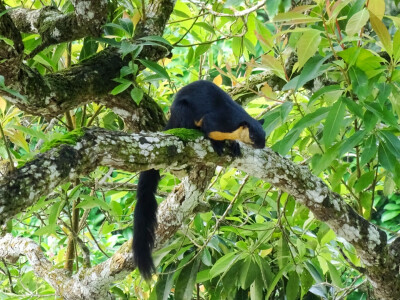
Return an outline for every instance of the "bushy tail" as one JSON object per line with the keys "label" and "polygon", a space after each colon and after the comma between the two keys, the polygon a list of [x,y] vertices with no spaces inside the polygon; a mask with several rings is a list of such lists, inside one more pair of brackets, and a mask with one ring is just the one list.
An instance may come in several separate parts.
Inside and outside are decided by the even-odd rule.
{"label": "bushy tail", "polygon": [[158,170],[151,169],[140,173],[137,191],[137,202],[134,214],[134,225],[133,250],[134,262],[139,270],[144,279],[148,280],[155,269],[152,258],[152,250],[154,246],[155,238],[155,231],[157,224],[156,214],[157,212],[157,203],[155,197],[155,195],[160,178],[160,174]]}

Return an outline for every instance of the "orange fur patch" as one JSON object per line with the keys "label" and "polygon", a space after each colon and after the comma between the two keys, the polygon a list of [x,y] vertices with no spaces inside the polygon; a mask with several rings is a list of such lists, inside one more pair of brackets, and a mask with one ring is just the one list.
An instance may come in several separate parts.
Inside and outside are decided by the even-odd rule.
{"label": "orange fur patch", "polygon": [[253,141],[250,139],[249,134],[249,130],[247,127],[241,126],[238,129],[232,132],[227,132],[213,131],[208,134],[209,138],[215,140],[219,141],[226,140],[238,140],[248,144],[253,144]]}
{"label": "orange fur patch", "polygon": [[203,123],[203,118],[202,118],[198,121],[194,121],[195,126],[200,127],[200,129]]}

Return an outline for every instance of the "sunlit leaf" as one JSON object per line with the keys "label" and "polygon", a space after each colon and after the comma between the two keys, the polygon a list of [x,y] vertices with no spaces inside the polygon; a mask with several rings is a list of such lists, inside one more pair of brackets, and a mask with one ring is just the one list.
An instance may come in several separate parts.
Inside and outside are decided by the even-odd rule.
{"label": "sunlit leaf", "polygon": [[358,12],[352,16],[349,20],[346,25],[346,29],[345,30],[347,35],[351,36],[355,34],[360,33],[359,32],[363,26],[364,27],[367,22],[369,18],[369,14],[368,10],[364,8],[364,9]]}

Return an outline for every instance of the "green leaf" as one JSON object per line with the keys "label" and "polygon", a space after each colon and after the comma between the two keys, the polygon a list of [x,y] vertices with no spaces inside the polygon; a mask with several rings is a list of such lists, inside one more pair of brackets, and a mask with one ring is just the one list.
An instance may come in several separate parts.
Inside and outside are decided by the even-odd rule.
{"label": "green leaf", "polygon": [[303,33],[303,34],[297,43],[298,65],[298,69],[300,70],[304,65],[315,53],[318,49],[319,45],[321,41],[321,35],[320,37],[321,32],[319,30],[311,29]]}
{"label": "green leaf", "polygon": [[211,269],[210,272],[210,277],[213,278],[218,275],[226,271],[236,262],[240,255],[235,253],[236,252],[230,252],[224,256],[217,260],[217,261]]}
{"label": "green leaf", "polygon": [[120,21],[119,22],[121,26],[121,27],[126,33],[128,37],[132,37],[133,35],[133,23],[131,19],[129,18],[122,18],[118,20]]}
{"label": "green leaf", "polygon": [[398,62],[400,58],[400,30],[397,30],[393,37],[393,56],[395,60],[395,62]]}
{"label": "green leaf", "polygon": [[265,121],[263,126],[267,136],[271,135],[270,134],[279,124],[283,124],[286,120],[286,119],[293,107],[293,103],[291,102],[285,102],[285,103],[278,107],[270,111],[263,116],[264,121]]}
{"label": "green leaf", "polygon": [[281,90],[288,90],[292,89],[296,90],[302,87],[306,83],[311,80],[317,77],[326,71],[329,67],[329,65],[323,65],[324,62],[332,56],[332,54],[328,54],[327,56],[323,57],[316,55],[309,59],[305,65],[300,75],[295,77],[286,84]]}
{"label": "green leaf", "polygon": [[366,111],[365,112],[363,118],[365,129],[365,131],[370,132],[374,129],[375,129],[377,123],[379,119],[375,114],[368,110]]}
{"label": "green leaf", "polygon": [[184,300],[191,299],[192,297],[194,287],[196,280],[197,273],[199,269],[200,261],[200,259],[195,259],[194,261],[185,267],[184,267],[179,276],[177,280],[175,291],[175,299],[178,300]]}
{"label": "green leaf", "polygon": [[370,22],[373,29],[375,31],[379,38],[382,44],[385,51],[391,56],[392,56],[393,52],[393,47],[390,35],[388,30],[384,24],[375,14],[370,11]]}
{"label": "green leaf", "polygon": [[143,97],[144,93],[142,89],[138,87],[134,87],[131,91],[130,96],[131,94],[131,97],[135,102],[138,106],[139,105]]}
{"label": "green leaf", "polygon": [[324,154],[322,155],[315,155],[312,160],[312,161],[313,171],[312,169],[313,174],[317,175],[330,166],[333,161],[338,156],[339,146],[340,148],[340,143],[338,143],[333,146],[328,148]]}
{"label": "green leaf", "polygon": [[367,22],[369,18],[369,14],[368,10],[364,8],[360,11],[356,13],[351,17],[347,23],[345,31],[348,36],[353,36],[354,34],[358,34],[362,28],[363,27],[364,27]]}
{"label": "green leaf", "polygon": [[348,73],[351,81],[353,90],[357,95],[360,99],[364,99],[368,97],[370,94],[370,90],[368,83],[368,78],[364,71],[360,69],[354,66],[350,68]]}
{"label": "green leaf", "polygon": [[283,22],[286,24],[295,24],[312,23],[321,21],[321,19],[316,17],[311,17],[307,15],[297,12],[287,12],[285,13],[280,13],[276,15],[273,19],[273,22]]}
{"label": "green leaf", "polygon": [[210,276],[210,269],[206,269],[204,270],[203,270],[197,273],[196,282],[197,283],[201,283],[207,281],[209,281],[211,279]]}
{"label": "green leaf", "polygon": [[282,155],[286,155],[286,154],[297,140],[302,130],[297,129],[293,130],[293,129],[287,134],[286,134],[284,138],[276,143],[272,146],[272,149]]}
{"label": "green leaf", "polygon": [[164,45],[172,46],[167,40],[160,36],[144,36],[146,37],[142,37],[137,40],[150,41],[152,41],[157,43],[166,44]]}
{"label": "green leaf", "polygon": [[43,139],[44,141],[48,141],[48,137],[41,131],[30,128],[24,126],[14,125],[10,125],[7,127],[14,128],[27,134],[31,136],[31,137],[35,137],[39,139]]}
{"label": "green leaf", "polygon": [[8,45],[14,48],[14,41],[5,37],[1,36],[0,35],[0,40],[3,41]]}
{"label": "green leaf", "polygon": [[362,216],[366,219],[370,219],[371,215],[372,203],[372,193],[370,192],[362,192],[360,198],[360,203],[362,208],[363,208],[362,212]]}
{"label": "green leaf", "polygon": [[131,81],[127,81],[127,82],[122,83],[118,85],[110,92],[112,95],[116,95],[124,91],[132,85],[132,82]]}
{"label": "green leaf", "polygon": [[285,155],[290,149],[297,140],[299,136],[303,129],[312,125],[320,121],[325,118],[328,114],[330,108],[326,107],[318,109],[314,112],[307,115],[295,124],[294,126],[284,138],[273,145],[272,148],[275,152],[276,151],[282,155]]}
{"label": "green leaf", "polygon": [[265,54],[266,55],[262,55],[261,60],[262,66],[269,70],[270,70],[276,75],[286,81],[285,71],[281,63],[278,59],[271,55]]}
{"label": "green leaf", "polygon": [[142,59],[138,59],[144,66],[153,71],[162,77],[168,80],[170,80],[170,78],[166,70],[162,67],[156,63],[152,61]]}
{"label": "green leaf", "polygon": [[370,102],[371,103],[364,103],[364,106],[370,111],[387,124],[388,124],[399,130],[400,126],[398,125],[396,117],[394,116],[392,111],[387,109],[383,109],[378,103],[374,103]]}
{"label": "green leaf", "polygon": [[87,38],[84,38],[83,44],[79,57],[79,61],[81,61],[91,56],[96,53],[99,45],[99,43],[95,40],[89,37],[85,37]]}
{"label": "green leaf", "polygon": [[385,130],[380,130],[379,132],[378,130],[378,135],[385,141],[385,145],[386,145],[388,149],[391,153],[392,154],[399,159],[400,159],[400,143],[399,138],[392,133],[392,132]]}
{"label": "green leaf", "polygon": [[385,144],[386,143],[380,143],[378,149],[378,159],[380,163],[384,168],[392,173],[394,172],[394,163],[396,160],[394,156],[393,156],[391,152]]}
{"label": "green leaf", "polygon": [[388,203],[390,204],[385,205],[384,208],[386,210],[400,210],[400,204]]}
{"label": "green leaf", "polygon": [[256,280],[251,284],[250,289],[250,299],[253,300],[263,300],[263,283],[261,279],[260,278],[256,278]]}
{"label": "green leaf", "polygon": [[51,224],[42,227],[34,232],[34,236],[35,235],[39,236],[44,235],[48,236],[56,232],[57,226],[56,224]]}
{"label": "green leaf", "polygon": [[212,266],[212,259],[210,251],[209,252],[208,248],[206,248],[203,250],[202,257],[203,258],[201,258],[204,265],[208,266]]}
{"label": "green leaf", "polygon": [[364,143],[364,147],[362,148],[362,152],[360,161],[360,165],[363,166],[367,163],[374,157],[375,157],[377,150],[376,137],[373,135],[371,135]]}
{"label": "green leaf", "polygon": [[323,136],[323,141],[325,145],[325,147],[329,147],[335,139],[336,137],[339,133],[342,126],[343,120],[345,115],[346,107],[345,102],[340,99],[332,106],[332,107],[329,112],[324,125]]}
{"label": "green leaf", "polygon": [[387,221],[397,217],[400,215],[400,210],[396,210],[398,211],[385,211],[382,215],[382,222],[386,222]]}
{"label": "green leaf", "polygon": [[215,34],[215,31],[213,27],[207,23],[203,22],[196,22],[195,25],[196,26],[200,27],[213,34]]}
{"label": "green leaf", "polygon": [[303,299],[303,296],[307,293],[308,293],[314,282],[314,281],[310,273],[307,269],[303,269],[303,270],[300,277],[301,285],[301,299]]}
{"label": "green leaf", "polygon": [[346,97],[343,97],[342,100],[343,101],[347,104],[346,105],[350,112],[359,117],[359,118],[363,118],[363,109],[361,105],[360,105],[355,101]]}
{"label": "green leaf", "polygon": [[64,207],[65,201],[62,201],[54,203],[50,210],[49,215],[49,225],[53,225],[56,226],[57,220],[58,217],[63,207]]}
{"label": "green leaf", "polygon": [[294,271],[288,274],[289,278],[286,287],[286,296],[287,300],[294,300],[298,299],[297,297],[300,287],[299,285],[300,281],[298,274]]}
{"label": "green leaf", "polygon": [[350,137],[345,140],[342,144],[339,150],[339,157],[340,157],[351,150],[352,149],[360,143],[363,139],[366,133],[366,131],[364,130],[360,130],[355,133]]}
{"label": "green leaf", "polygon": [[20,6],[15,6],[17,7],[12,7],[0,12],[0,17],[9,12],[16,9],[20,8]]}
{"label": "green leaf", "polygon": [[299,121],[294,125],[293,130],[299,129],[303,129],[310,126],[315,124],[326,118],[331,108],[327,107],[322,107],[313,112],[308,114]]}
{"label": "green leaf", "polygon": [[254,281],[259,273],[259,269],[255,263],[252,259],[251,255],[250,255],[246,257],[242,263],[239,279],[240,286],[244,289],[248,289],[250,286]]}
{"label": "green leaf", "polygon": [[111,210],[108,204],[102,200],[97,198],[93,196],[85,195],[81,195],[80,197],[84,199],[82,202],[77,205],[77,209],[78,208],[90,209],[95,207],[99,207],[105,210],[110,211],[112,211]]}
{"label": "green leaf", "polygon": [[211,44],[205,44],[197,46],[195,52],[195,56],[194,54],[195,59],[199,58],[199,57],[210,49]]}
{"label": "green leaf", "polygon": [[[393,194],[395,187],[396,184],[392,178],[388,173],[385,177],[383,192],[384,195],[387,196]],[[400,204],[399,207],[398,209],[400,209]]]}
{"label": "green leaf", "polygon": [[343,92],[343,91],[340,86],[341,85],[328,85],[330,86],[325,86],[314,93],[309,100],[308,105],[310,105],[311,104],[321,96],[328,93],[335,91],[338,91]]}
{"label": "green leaf", "polygon": [[327,261],[327,263],[329,271],[333,284],[340,288],[344,287],[343,286],[341,279],[341,276],[338,270],[331,262]]}
{"label": "green leaf", "polygon": [[122,57],[123,59],[126,55],[131,54],[133,59],[137,57],[141,51],[142,51],[143,47],[142,45],[137,45],[132,43],[125,40],[121,42],[120,49],[121,54],[122,52]]}
{"label": "green leaf", "polygon": [[273,280],[267,288],[267,293],[265,299],[270,299],[271,294],[275,289],[276,284],[278,283],[284,273],[287,272],[288,269],[292,267],[292,265],[291,264],[287,264],[283,266],[275,276]]}
{"label": "green leaf", "polygon": [[359,192],[363,190],[373,183],[373,182],[375,175],[375,171],[370,171],[360,176],[360,177],[356,182],[354,186],[355,192],[359,193]]}
{"label": "green leaf", "polygon": [[155,299],[160,300],[168,300],[169,296],[170,296],[174,281],[174,272],[170,272],[173,266],[171,267],[166,269],[167,274],[160,275],[157,281],[156,285],[152,292],[152,296],[156,296]]}

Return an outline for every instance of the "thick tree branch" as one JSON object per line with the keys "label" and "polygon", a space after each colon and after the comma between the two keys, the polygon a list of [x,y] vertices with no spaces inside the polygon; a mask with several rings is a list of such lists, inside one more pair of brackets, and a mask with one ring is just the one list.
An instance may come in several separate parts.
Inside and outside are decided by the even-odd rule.
{"label": "thick tree branch", "polygon": [[[6,59],[0,66],[0,75],[4,75],[6,85],[22,94],[25,99],[20,99],[0,89],[0,95],[21,109],[32,114],[49,117],[54,117],[69,110],[93,101],[102,103],[125,116],[133,116],[128,122],[132,122],[131,127],[138,127],[139,119],[137,107],[131,99],[124,94],[112,96],[108,93],[118,84],[112,80],[119,77],[120,69],[129,62],[128,56],[123,60],[117,48],[108,48],[98,53],[92,57],[68,69],[53,74],[41,75],[35,70],[22,63],[22,54],[0,39],[0,60]],[[136,28],[135,39],[146,35],[162,35],[167,20],[172,12],[173,2],[169,0],[154,1],[153,3],[145,8],[147,18],[140,21]],[[66,17],[53,9],[45,8],[42,12],[29,11],[22,9],[13,12],[13,16],[20,22],[21,30],[27,30],[28,27],[39,32],[44,28],[58,28],[57,22],[61,22]],[[103,20],[104,10],[96,6],[97,1],[75,1],[75,15],[74,24],[81,29],[80,25],[85,24],[89,21],[86,14],[100,18],[99,25]],[[19,34],[9,16],[5,13],[0,20],[0,34],[13,40],[15,45]],[[165,56],[167,52],[165,48],[157,46],[145,46],[138,57],[156,61]],[[155,110],[146,114],[157,115],[155,128],[160,128],[165,121],[161,115],[161,110],[153,104],[149,103]],[[34,18],[43,14],[47,15],[43,18],[51,24],[44,25]],[[85,30],[92,31],[97,31],[88,25]],[[148,122],[150,116],[141,121],[142,124]],[[101,1],[102,6],[107,1]],[[143,102],[150,99],[146,97]],[[24,15],[30,18],[24,19]],[[0,8],[4,11],[4,6]]]}
{"label": "thick tree branch", "polygon": [[47,194],[56,186],[66,181],[70,181],[90,172],[100,165],[105,165],[134,172],[152,168],[167,168],[173,171],[185,171],[189,167],[206,163],[215,164],[230,165],[269,182],[278,188],[292,195],[311,210],[317,218],[327,223],[338,235],[354,245],[367,270],[367,275],[377,289],[376,293],[384,299],[391,299],[386,293],[387,289],[380,291],[379,287],[390,287],[390,291],[398,291],[399,287],[398,268],[398,259],[390,253],[385,233],[361,217],[337,194],[332,192],[321,179],[315,176],[305,167],[299,166],[268,149],[254,150],[242,144],[243,157],[233,160],[228,156],[218,157],[211,151],[209,142],[201,138],[195,141],[183,142],[177,138],[159,133],[145,135],[141,134],[128,134],[100,129],[91,129],[74,145],[63,145],[41,155],[21,168],[10,174],[0,185],[0,220],[4,221],[37,201],[41,195]]}
{"label": "thick tree branch", "polygon": [[49,6],[36,10],[32,10],[24,8],[20,8],[10,11],[10,15],[16,27],[20,32],[29,33],[36,33],[41,35],[43,45],[47,46],[75,40],[90,36],[96,37],[101,35],[102,31],[101,26],[105,24],[107,13],[107,1],[103,0],[94,0],[88,1],[76,0],[71,2],[73,2],[75,9],[73,13],[64,14],[55,7]]}

